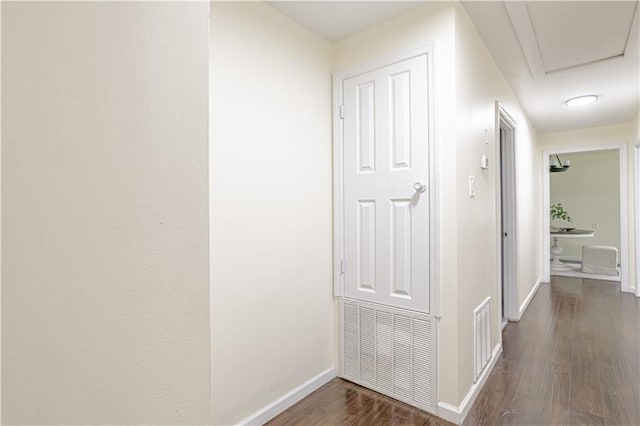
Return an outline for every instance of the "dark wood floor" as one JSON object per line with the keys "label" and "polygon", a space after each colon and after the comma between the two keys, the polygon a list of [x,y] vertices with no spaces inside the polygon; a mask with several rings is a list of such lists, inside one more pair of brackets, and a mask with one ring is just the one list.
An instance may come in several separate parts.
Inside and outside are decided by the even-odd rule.
{"label": "dark wood floor", "polygon": [[[552,283],[542,285],[519,323],[509,323],[503,331],[503,353],[466,419],[464,425],[619,425],[640,426],[640,301],[632,295],[620,293],[619,283],[558,277],[552,277]],[[402,403],[340,379],[335,379],[272,420],[268,425],[450,425],[445,421]]]}

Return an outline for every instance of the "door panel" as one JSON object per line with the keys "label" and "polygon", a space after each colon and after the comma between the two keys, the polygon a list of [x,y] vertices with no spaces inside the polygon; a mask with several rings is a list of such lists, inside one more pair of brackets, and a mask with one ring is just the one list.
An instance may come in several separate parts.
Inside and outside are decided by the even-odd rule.
{"label": "door panel", "polygon": [[429,312],[429,249],[428,122],[427,57],[423,55],[371,71],[343,81],[344,121],[344,186],[345,254],[347,265],[345,273],[345,296],[423,312]]}
{"label": "door panel", "polygon": [[411,229],[411,207],[410,200],[392,200],[391,247],[391,263],[392,295],[404,298],[411,296],[411,244],[412,240]]}
{"label": "door panel", "polygon": [[356,106],[357,110],[356,136],[357,140],[359,172],[364,173],[375,171],[375,115],[374,111],[375,101],[374,91],[375,87],[373,80],[357,86],[358,97]]}
{"label": "door panel", "polygon": [[411,130],[410,126],[411,122],[410,117],[411,110],[410,75],[409,70],[390,76],[391,88],[391,128],[390,137],[391,135],[392,169],[411,168]]}
{"label": "door panel", "polygon": [[357,281],[358,285],[358,289],[362,291],[375,292],[376,274],[376,260],[375,256],[376,252],[376,214],[375,216],[376,205],[375,200],[363,200],[358,202],[358,248],[358,276]]}

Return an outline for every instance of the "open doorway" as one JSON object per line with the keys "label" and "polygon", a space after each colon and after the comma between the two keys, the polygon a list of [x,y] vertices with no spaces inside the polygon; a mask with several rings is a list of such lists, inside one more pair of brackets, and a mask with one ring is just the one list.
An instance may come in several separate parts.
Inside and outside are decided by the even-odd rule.
{"label": "open doorway", "polygon": [[[551,156],[552,165],[550,171],[550,202],[553,213],[551,223],[552,247],[551,275],[598,279],[612,281],[620,281],[619,264],[619,254],[621,250],[620,233],[620,209],[619,150],[605,150],[569,153]],[[610,259],[603,259],[608,266],[593,267],[588,263],[583,265],[583,247],[587,250],[594,246],[601,247],[597,253],[601,256],[609,252]],[[565,164],[562,168],[553,164]]]}
{"label": "open doorway", "polygon": [[501,318],[503,328],[509,320],[518,320],[516,273],[516,249],[517,245],[516,220],[516,169],[515,165],[516,153],[515,139],[516,129],[516,122],[497,101],[496,106],[496,118],[497,138],[496,142],[497,160],[498,209],[499,213],[498,230],[498,258],[499,294],[501,302]]}
{"label": "open doorway", "polygon": [[[627,183],[627,153],[625,145],[610,146],[576,147],[543,151],[544,233],[544,269],[545,281],[549,282],[552,274],[586,278],[607,279],[605,275],[582,276],[582,247],[586,245],[605,247],[613,247],[617,249],[618,276],[611,274],[608,279],[621,282],[621,291],[629,291],[629,272],[628,251],[629,243],[627,209],[628,204]],[[560,219],[552,219],[550,213],[551,207],[559,204],[572,220]],[[562,162],[567,171],[562,173],[550,173],[550,166]],[[559,238],[568,228],[570,233],[584,233]]]}

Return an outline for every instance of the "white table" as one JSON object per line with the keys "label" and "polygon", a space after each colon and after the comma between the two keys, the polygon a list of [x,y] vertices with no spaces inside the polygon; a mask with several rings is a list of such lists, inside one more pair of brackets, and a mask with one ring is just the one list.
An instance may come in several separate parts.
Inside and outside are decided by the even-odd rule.
{"label": "white table", "polygon": [[550,233],[553,241],[550,251],[552,256],[551,265],[551,271],[572,271],[573,269],[571,266],[566,264],[559,259],[559,256],[564,252],[558,241],[559,238],[589,238],[594,236],[594,230],[575,229],[570,231],[554,231]]}

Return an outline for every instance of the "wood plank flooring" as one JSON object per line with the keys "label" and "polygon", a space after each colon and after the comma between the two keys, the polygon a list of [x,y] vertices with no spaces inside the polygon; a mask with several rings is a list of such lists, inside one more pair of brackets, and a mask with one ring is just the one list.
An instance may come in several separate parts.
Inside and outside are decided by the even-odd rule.
{"label": "wood plank flooring", "polygon": [[266,424],[270,426],[281,425],[359,425],[363,426],[372,425],[410,425],[433,426],[448,426],[452,424],[418,409],[342,379],[336,378]]}
{"label": "wood plank flooring", "polygon": [[[619,283],[552,276],[552,283],[542,285],[519,323],[508,323],[503,332],[503,353],[466,419],[463,425],[619,425],[640,426],[640,300],[631,295],[619,292]],[[419,410],[341,379],[335,379],[272,420],[268,425],[446,425],[450,423]]]}

